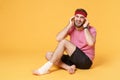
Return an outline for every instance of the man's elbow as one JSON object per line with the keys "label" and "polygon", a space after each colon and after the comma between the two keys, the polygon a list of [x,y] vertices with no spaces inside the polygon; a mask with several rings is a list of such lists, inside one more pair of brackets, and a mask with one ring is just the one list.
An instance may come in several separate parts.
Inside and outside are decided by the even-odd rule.
{"label": "man's elbow", "polygon": [[57,38],[55,39],[59,42],[63,39],[61,38],[55,37]]}
{"label": "man's elbow", "polygon": [[94,44],[92,43],[87,44],[92,47]]}
{"label": "man's elbow", "polygon": [[88,42],[88,45],[92,47],[93,45],[94,47],[95,42],[91,41],[93,42]]}

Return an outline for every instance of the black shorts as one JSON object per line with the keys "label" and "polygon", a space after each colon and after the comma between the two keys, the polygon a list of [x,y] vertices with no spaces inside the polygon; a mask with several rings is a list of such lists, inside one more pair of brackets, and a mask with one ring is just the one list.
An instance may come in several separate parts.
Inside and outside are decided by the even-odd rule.
{"label": "black shorts", "polygon": [[91,67],[92,63],[92,62],[87,55],[84,55],[86,54],[77,47],[76,48],[76,49],[71,56],[67,55],[63,55],[61,59],[62,61],[63,62],[68,65],[74,65],[72,64],[76,65],[77,68],[82,69],[89,69]]}

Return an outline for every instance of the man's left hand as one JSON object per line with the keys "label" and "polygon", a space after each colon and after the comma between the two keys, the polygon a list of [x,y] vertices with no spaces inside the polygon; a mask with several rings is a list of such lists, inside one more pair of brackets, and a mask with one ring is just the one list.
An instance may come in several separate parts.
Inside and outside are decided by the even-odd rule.
{"label": "man's left hand", "polygon": [[85,23],[83,24],[83,28],[88,27],[89,23],[87,19],[85,17]]}

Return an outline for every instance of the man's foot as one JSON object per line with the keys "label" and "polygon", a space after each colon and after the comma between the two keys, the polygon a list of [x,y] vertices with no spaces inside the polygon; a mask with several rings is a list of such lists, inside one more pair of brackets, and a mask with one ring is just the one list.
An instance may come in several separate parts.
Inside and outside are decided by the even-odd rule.
{"label": "man's foot", "polygon": [[33,74],[38,76],[41,75],[38,70],[34,70],[33,73]]}
{"label": "man's foot", "polygon": [[[34,70],[33,73],[33,74],[39,76],[44,74],[41,74],[38,70]],[[47,73],[43,73],[46,74],[50,72],[45,72]]]}
{"label": "man's foot", "polygon": [[71,74],[75,73],[76,67],[77,66],[74,65],[70,66],[70,68],[68,70],[69,73]]}
{"label": "man's foot", "polygon": [[50,68],[52,67],[53,63],[52,64],[49,60],[48,62],[43,65],[43,66],[38,69],[34,71],[33,70],[33,74],[38,75],[42,75],[48,73]]}

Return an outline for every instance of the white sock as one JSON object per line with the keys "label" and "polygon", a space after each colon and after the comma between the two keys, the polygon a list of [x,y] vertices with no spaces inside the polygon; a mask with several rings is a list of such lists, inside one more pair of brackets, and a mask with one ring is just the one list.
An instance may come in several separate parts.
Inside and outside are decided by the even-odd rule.
{"label": "white sock", "polygon": [[48,70],[52,67],[53,63],[52,64],[49,60],[48,62],[44,64],[41,68],[38,69],[38,71],[40,74],[44,74],[48,72]]}

